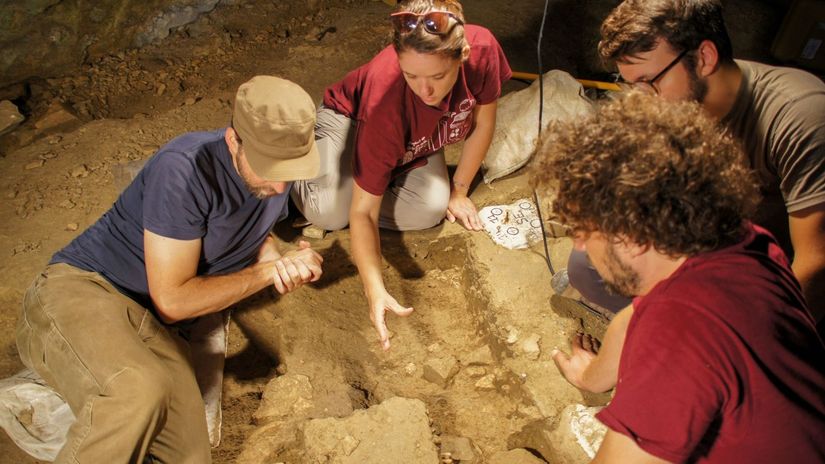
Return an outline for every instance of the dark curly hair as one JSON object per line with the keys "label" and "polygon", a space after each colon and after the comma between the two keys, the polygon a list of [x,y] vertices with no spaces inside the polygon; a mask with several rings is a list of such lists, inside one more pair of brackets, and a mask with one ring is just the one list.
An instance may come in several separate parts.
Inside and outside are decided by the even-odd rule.
{"label": "dark curly hair", "polygon": [[741,240],[744,221],[753,215],[759,196],[756,178],[746,164],[739,145],[702,111],[698,104],[690,102],[673,103],[654,96],[633,92],[599,107],[591,117],[555,125],[533,163],[533,183],[543,192],[557,195],[553,203],[554,213],[573,230],[584,232],[598,231],[614,238],[626,238],[640,245],[649,245],[669,256],[689,256],[727,246]]}
{"label": "dark curly hair", "polygon": [[[602,61],[607,65],[611,65],[626,58],[654,49],[660,39],[664,39],[677,51],[697,49],[703,40],[711,40],[718,50],[720,62],[733,63],[732,45],[724,22],[721,0],[625,0],[610,13],[601,25],[601,39],[598,48]],[[695,57],[690,53],[686,58],[691,66]]]}

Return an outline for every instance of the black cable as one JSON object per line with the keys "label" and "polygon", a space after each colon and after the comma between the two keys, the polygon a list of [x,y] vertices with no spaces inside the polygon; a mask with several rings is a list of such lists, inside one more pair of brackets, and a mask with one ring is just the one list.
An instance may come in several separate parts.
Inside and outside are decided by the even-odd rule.
{"label": "black cable", "polygon": [[543,34],[549,5],[549,0],[545,0],[545,4],[537,42],[537,52],[538,70],[539,90],[540,96],[539,101],[538,134],[537,147],[541,140],[542,121],[543,103],[543,77],[542,54],[541,55]]}
{"label": "black cable", "polygon": [[[541,51],[543,34],[550,0],[545,0],[544,10],[537,41],[538,80],[539,80],[539,105],[537,150],[541,143],[543,103],[543,80],[542,57]],[[556,274],[550,258],[548,244],[542,216],[540,211],[538,193],[535,189],[534,191],[534,200],[536,204],[536,209],[540,223],[544,248],[545,259],[552,277]]]}
{"label": "black cable", "polygon": [[545,260],[549,269],[551,276],[555,276],[555,271],[550,258],[548,245],[547,241],[547,237],[539,204],[539,199],[537,190],[534,190],[534,199],[536,206],[536,210],[540,224],[544,248]]}

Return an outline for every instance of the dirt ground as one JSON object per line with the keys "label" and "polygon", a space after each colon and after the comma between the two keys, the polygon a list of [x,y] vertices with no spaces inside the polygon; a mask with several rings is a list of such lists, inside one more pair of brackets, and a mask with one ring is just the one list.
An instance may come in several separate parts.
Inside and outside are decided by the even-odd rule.
{"label": "dirt ground", "polygon": [[[119,53],[87,66],[76,76],[34,82],[28,108],[33,120],[2,139],[0,165],[0,254],[5,253],[0,270],[0,379],[21,370],[14,342],[14,325],[25,288],[54,253],[97,219],[118,195],[115,179],[122,174],[124,162],[146,158],[168,140],[183,132],[223,127],[228,122],[232,97],[237,86],[255,74],[277,74],[299,83],[319,102],[324,88],[376,54],[389,40],[388,5],[374,0],[347,0],[320,11],[310,9],[311,2],[275,2],[252,0],[223,5],[155,46]],[[267,381],[284,369],[312,377],[315,390],[328,393],[330,415],[342,415],[392,396],[419,398],[426,402],[436,432],[471,437],[485,455],[508,448],[507,438],[540,415],[519,386],[517,360],[495,372],[497,386],[492,392],[479,391],[475,386],[484,371],[462,371],[447,390],[421,379],[422,365],[431,357],[449,353],[460,357],[481,346],[490,346],[497,360],[508,359],[504,317],[487,311],[490,298],[479,298],[478,274],[502,276],[493,299],[511,307],[514,315],[522,307],[533,308],[512,321],[553,334],[548,343],[561,346],[572,331],[583,324],[581,317],[557,317],[549,311],[547,275],[535,276],[543,264],[536,250],[510,256],[494,249],[483,234],[472,234],[452,224],[421,232],[382,235],[388,288],[401,301],[416,308],[415,314],[406,320],[391,319],[393,350],[381,353],[367,315],[366,303],[349,250],[349,235],[345,230],[313,242],[325,257],[325,273],[321,283],[282,298],[266,291],[234,308],[225,381],[223,442],[213,453],[215,463],[234,463],[254,425],[251,419]],[[523,0],[502,10],[500,1],[476,0],[464,3],[468,19],[492,29],[501,42],[514,70],[535,72],[535,38],[544,2]],[[614,2],[587,2],[588,8],[572,8],[575,17],[567,25],[559,18],[546,34],[545,66],[577,73],[594,68],[595,28]],[[524,177],[477,188],[473,197],[478,205],[508,203],[529,193]],[[558,390],[557,410],[574,400],[602,404],[606,398],[583,398],[555,375],[549,388]],[[0,464],[35,462],[0,433]],[[52,128],[40,118],[47,112],[61,114],[60,104],[75,116]],[[296,240],[295,231],[283,225],[278,232],[287,243]],[[282,457],[293,463],[299,454],[290,449]],[[554,2],[556,12],[578,2]],[[505,90],[523,89],[524,83],[511,82]],[[542,365],[552,370],[552,362],[543,354]]]}

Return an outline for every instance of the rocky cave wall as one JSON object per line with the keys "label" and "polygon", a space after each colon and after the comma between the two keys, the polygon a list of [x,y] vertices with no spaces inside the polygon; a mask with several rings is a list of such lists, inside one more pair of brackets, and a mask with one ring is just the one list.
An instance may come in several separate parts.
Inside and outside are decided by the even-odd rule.
{"label": "rocky cave wall", "polygon": [[211,11],[222,0],[97,0],[93,1],[75,0],[28,0],[24,1],[0,0],[0,100],[19,98],[25,91],[21,83],[33,77],[58,77],[77,70],[84,61],[128,48],[139,47],[166,37],[171,29],[193,22],[200,14]]}

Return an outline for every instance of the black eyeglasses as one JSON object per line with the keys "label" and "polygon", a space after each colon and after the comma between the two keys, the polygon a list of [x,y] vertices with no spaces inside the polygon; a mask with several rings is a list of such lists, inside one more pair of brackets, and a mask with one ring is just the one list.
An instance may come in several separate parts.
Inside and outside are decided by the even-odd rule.
{"label": "black eyeglasses", "polygon": [[[443,11],[431,11],[426,13],[398,12],[390,14],[391,22],[396,31],[402,34],[407,34],[415,30],[419,24],[423,24],[425,31],[431,34],[438,35],[447,35],[455,24],[464,25],[463,21],[452,13]],[[452,18],[454,23],[450,22]]]}
{"label": "black eyeglasses", "polygon": [[684,50],[662,70],[652,78],[647,80],[640,80],[633,82],[628,82],[624,81],[621,75],[617,75],[616,82],[620,84],[626,84],[644,92],[658,95],[659,91],[655,84],[660,79],[678,63],[688,52],[688,50]]}

